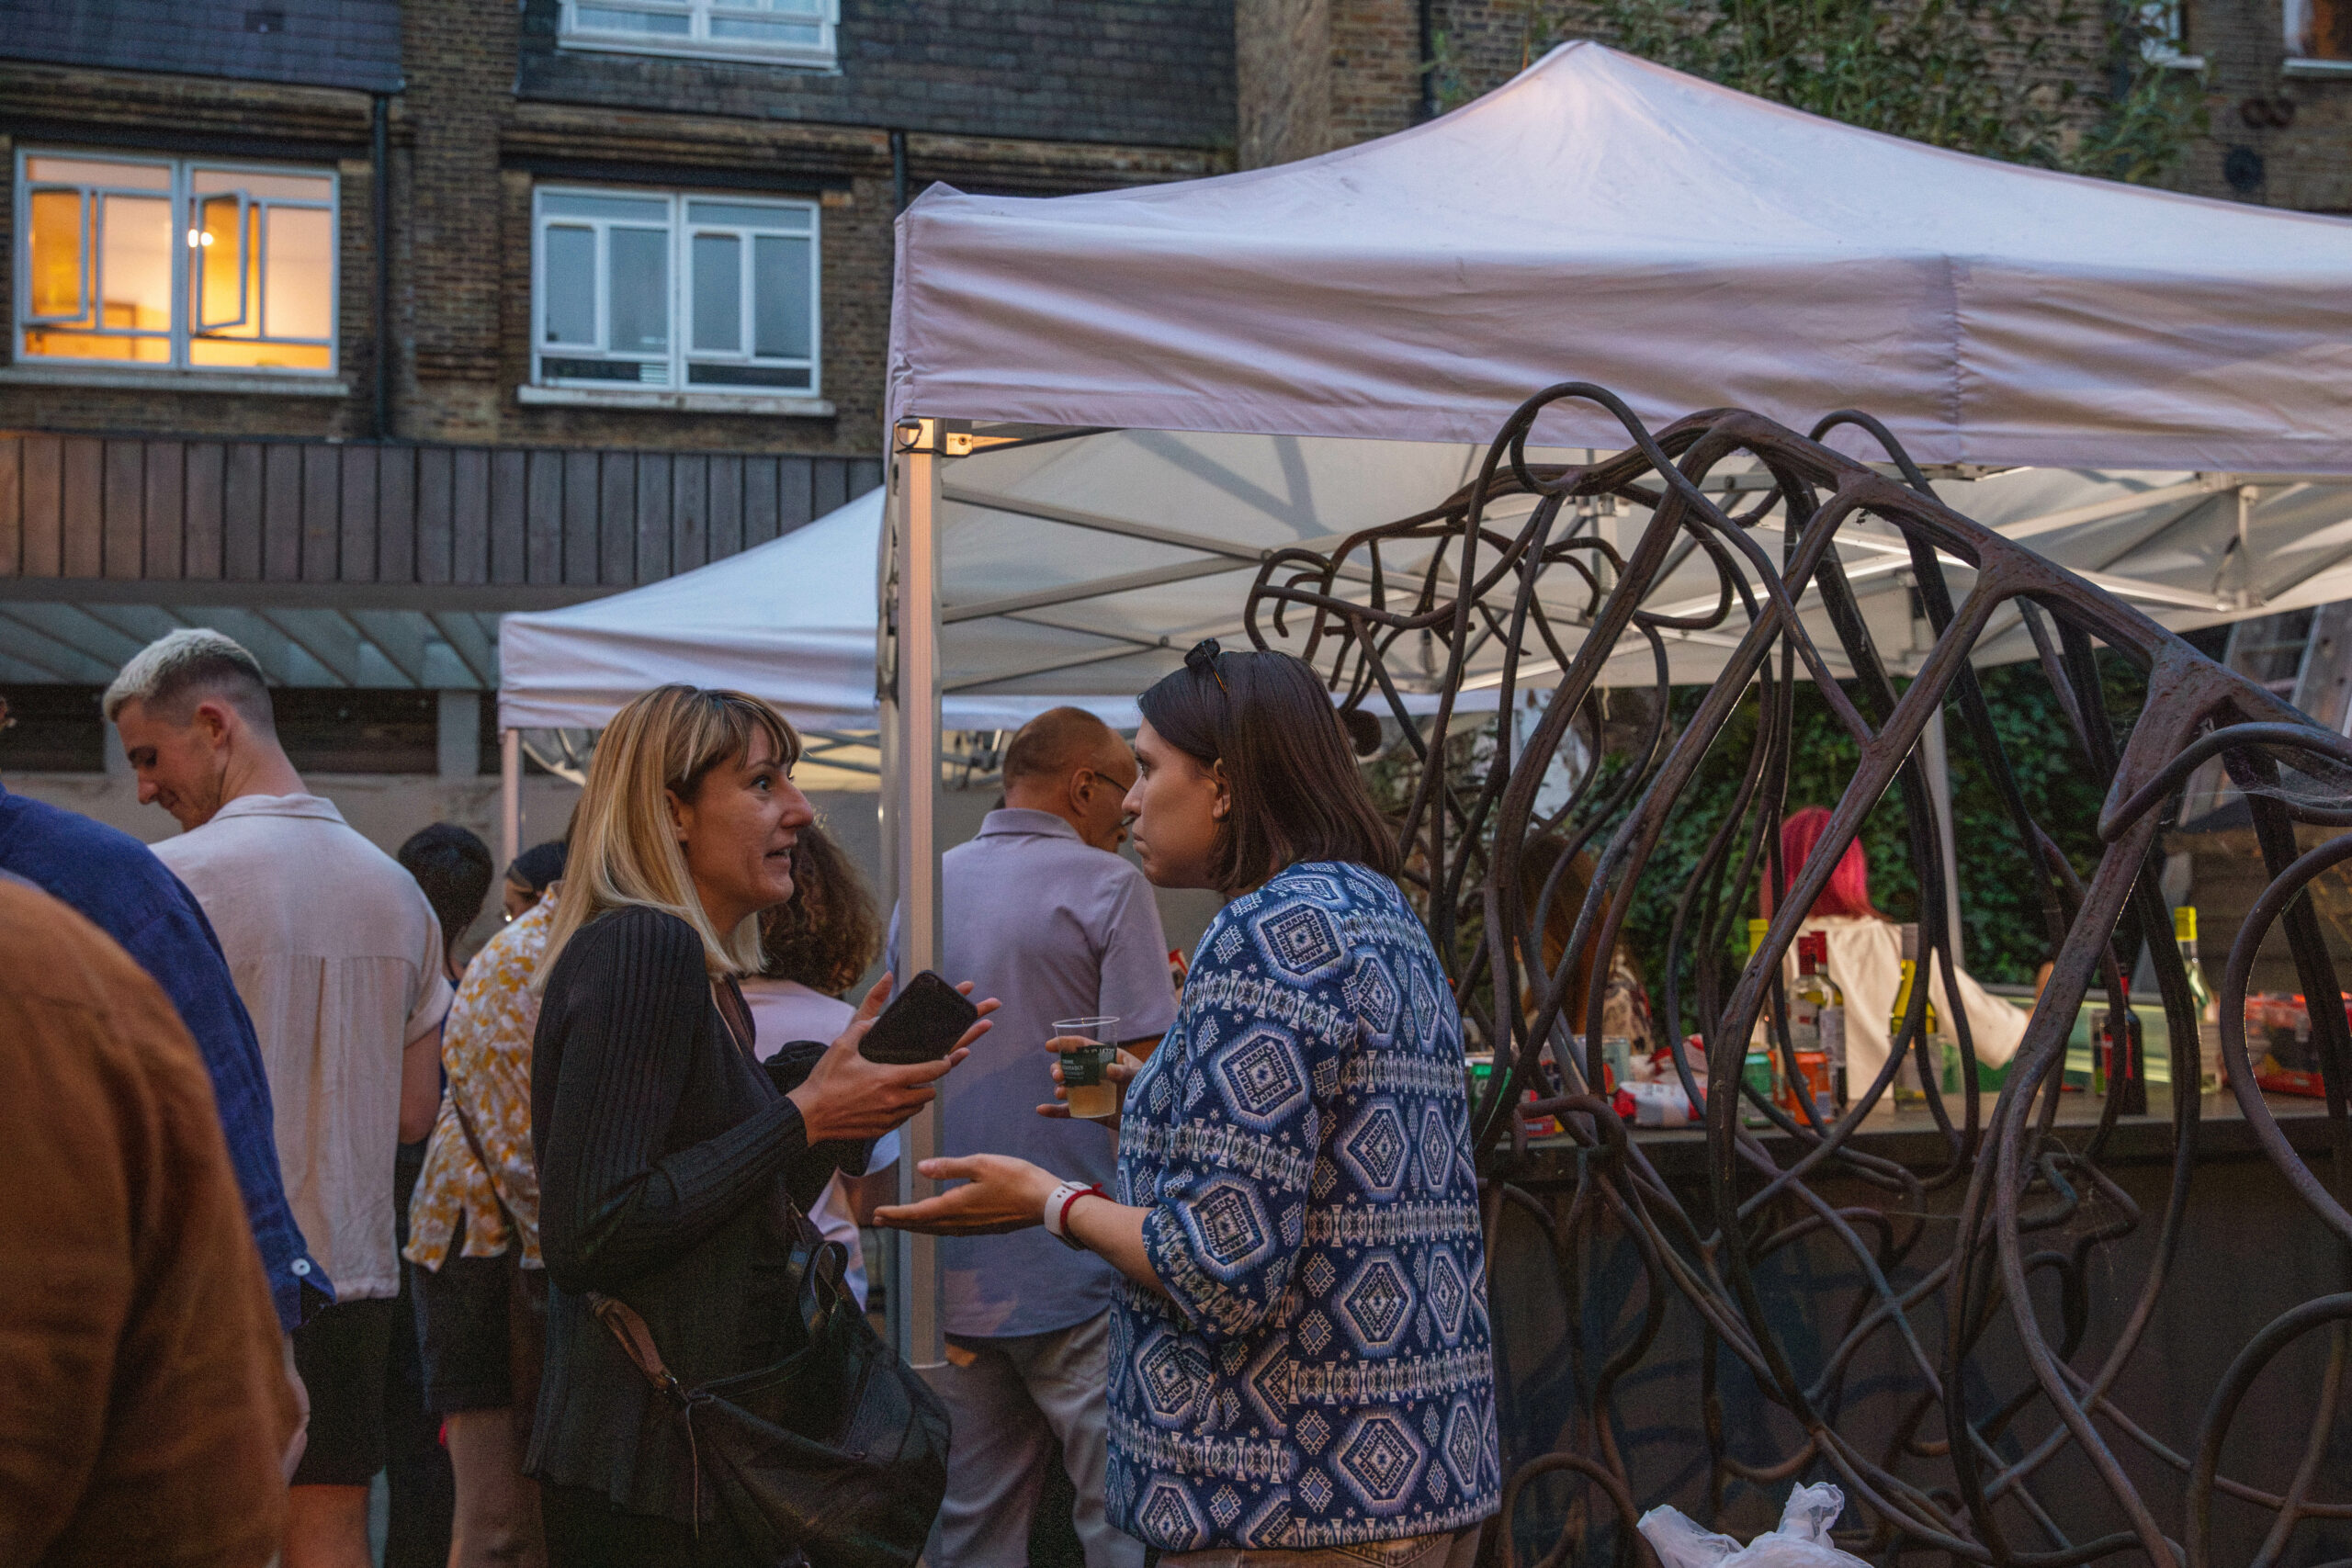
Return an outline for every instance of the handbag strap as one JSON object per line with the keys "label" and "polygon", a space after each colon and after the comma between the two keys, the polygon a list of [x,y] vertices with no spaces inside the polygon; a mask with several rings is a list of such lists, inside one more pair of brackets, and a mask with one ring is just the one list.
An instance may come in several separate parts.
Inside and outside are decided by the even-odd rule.
{"label": "handbag strap", "polygon": [[594,1315],[604,1324],[639,1371],[656,1390],[682,1406],[691,1403],[689,1392],[666,1366],[645,1321],[633,1308],[616,1297],[598,1292],[588,1292],[585,1297]]}

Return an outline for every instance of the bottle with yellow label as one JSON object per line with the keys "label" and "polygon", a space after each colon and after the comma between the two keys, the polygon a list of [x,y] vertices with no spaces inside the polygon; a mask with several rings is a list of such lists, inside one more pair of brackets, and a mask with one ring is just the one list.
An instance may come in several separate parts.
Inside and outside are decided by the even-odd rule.
{"label": "bottle with yellow label", "polygon": [[[1773,1013],[1769,979],[1743,1064],[1743,1081],[1761,1098],[1778,1103],[1783,1097],[1782,1073],[1772,1026]],[[1758,918],[1747,921],[1748,956],[1752,961],[1760,951],[1770,922]],[[1743,1121],[1751,1127],[1770,1126],[1770,1119],[1745,1095],[1742,1101]]]}
{"label": "bottle with yellow label", "polygon": [[[1907,922],[1900,927],[1901,964],[1898,989],[1891,1010],[1888,1032],[1890,1052],[1903,1044],[1902,1027],[1912,1002],[1915,984],[1925,984],[1917,978],[1919,953],[1918,926]],[[1893,1082],[1893,1096],[1897,1106],[1924,1104],[1926,1098],[1918,1069],[1918,1055],[1916,1044],[1904,1051]],[[1931,1059],[1939,1059],[1934,1053],[1939,1032],[1932,999],[1926,1004],[1921,1031],[1929,1042]]]}
{"label": "bottle with yellow label", "polygon": [[[2196,1076],[2199,1094],[2216,1093],[2220,1088],[2219,1002],[2201,967],[2198,952],[2197,911],[2193,907],[2183,906],[2174,908],[2175,937],[2187,974],[2188,987],[2197,1009],[2199,1048]],[[2174,1052],[2174,1083],[2187,1081],[2185,1052]]]}

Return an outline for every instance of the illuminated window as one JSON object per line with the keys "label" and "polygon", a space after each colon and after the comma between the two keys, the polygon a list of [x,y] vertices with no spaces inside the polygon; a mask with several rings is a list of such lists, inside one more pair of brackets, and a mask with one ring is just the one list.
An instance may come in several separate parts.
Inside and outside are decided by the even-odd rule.
{"label": "illuminated window", "polygon": [[561,30],[565,47],[689,55],[830,67],[834,63],[838,0],[563,0]]}
{"label": "illuminated window", "polygon": [[2285,0],[2284,16],[2289,54],[2292,59],[2352,63],[2352,0]]}
{"label": "illuminated window", "polygon": [[333,172],[121,155],[87,155],[26,151],[17,157],[18,355],[21,360],[106,361],[163,367],[330,373],[335,368],[336,181]]}
{"label": "illuminated window", "polygon": [[802,397],[818,396],[818,206],[809,201],[544,187],[536,193],[534,378],[546,386],[651,388]]}

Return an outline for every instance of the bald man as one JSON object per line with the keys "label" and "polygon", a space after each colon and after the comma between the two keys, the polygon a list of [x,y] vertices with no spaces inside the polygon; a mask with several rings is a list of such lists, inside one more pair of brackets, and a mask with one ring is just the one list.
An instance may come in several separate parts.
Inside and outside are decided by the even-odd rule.
{"label": "bald man", "polygon": [[[1048,710],[1020,730],[1004,754],[1005,807],[989,814],[978,837],[943,857],[944,973],[969,978],[1003,1003],[992,1030],[957,1071],[942,1133],[944,1154],[1001,1153],[1030,1159],[1080,1185],[1114,1179],[1115,1143],[1102,1125],[1038,1117],[1035,1107],[1052,1099],[1051,1059],[1042,1049],[1057,1020],[1112,1015],[1129,1050],[1147,1055],[1176,1016],[1166,942],[1151,890],[1137,869],[1114,852],[1125,836],[1123,802],[1137,770],[1127,744],[1092,714],[1069,707]],[[934,1382],[954,1418],[947,1493],[927,1557],[934,1568],[1026,1568],[1030,1527],[1057,1438],[1078,1498],[1075,1523],[1090,1568],[1141,1568],[1143,1547],[1105,1520],[1107,1314],[1120,1278],[1110,1265],[1033,1228],[1009,1235],[941,1240],[948,1364]]]}

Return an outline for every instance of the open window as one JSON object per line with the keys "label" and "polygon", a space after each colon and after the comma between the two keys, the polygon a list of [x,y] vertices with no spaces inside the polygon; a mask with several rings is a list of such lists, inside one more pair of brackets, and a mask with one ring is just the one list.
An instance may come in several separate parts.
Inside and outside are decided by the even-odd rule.
{"label": "open window", "polygon": [[24,151],[17,155],[17,344],[19,362],[103,361],[184,369],[217,368],[332,374],[336,357],[336,178],[333,171],[251,166],[196,160]]}

